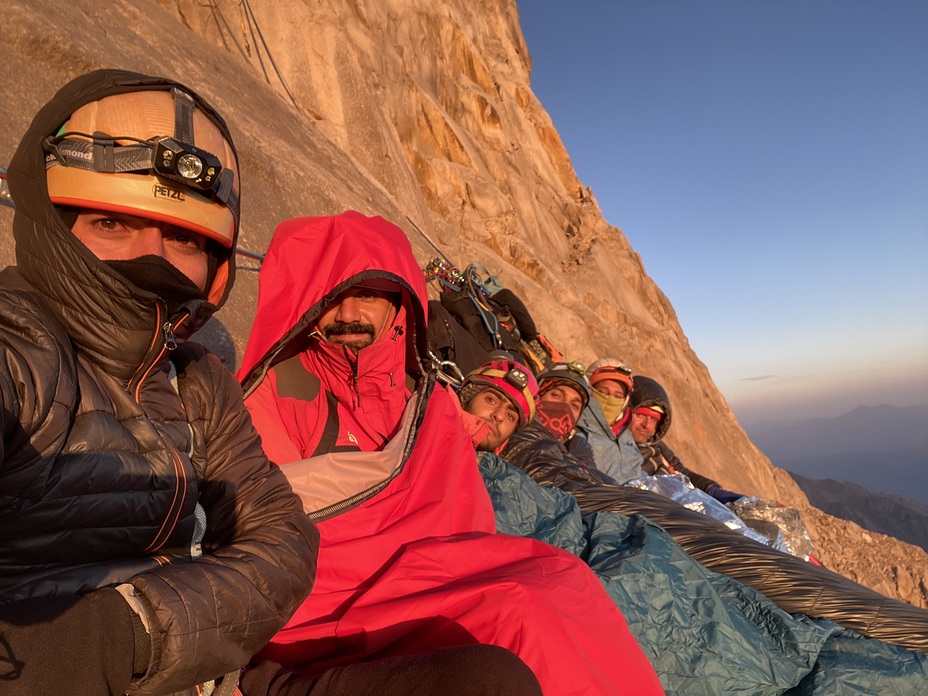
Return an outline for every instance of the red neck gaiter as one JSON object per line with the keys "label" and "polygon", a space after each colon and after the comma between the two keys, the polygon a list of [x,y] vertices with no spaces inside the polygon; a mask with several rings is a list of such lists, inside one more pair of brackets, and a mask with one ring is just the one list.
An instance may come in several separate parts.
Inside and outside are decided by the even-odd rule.
{"label": "red neck gaiter", "polygon": [[562,402],[544,401],[538,402],[536,417],[545,428],[562,443],[566,440],[576,425],[577,419],[568,405]]}
{"label": "red neck gaiter", "polygon": [[630,409],[626,409],[624,415],[611,426],[611,429],[614,435],[617,436],[623,431],[628,424],[630,420],[632,414]]}

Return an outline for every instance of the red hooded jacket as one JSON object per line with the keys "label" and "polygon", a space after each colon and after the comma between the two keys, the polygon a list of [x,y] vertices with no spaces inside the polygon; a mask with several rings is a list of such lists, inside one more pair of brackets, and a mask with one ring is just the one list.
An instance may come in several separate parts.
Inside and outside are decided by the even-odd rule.
{"label": "red hooded jacket", "polygon": [[[322,535],[314,592],[264,652],[264,656],[308,673],[378,657],[422,653],[438,647],[489,642],[514,651],[534,670],[546,694],[663,694],[654,672],[628,630],[623,617],[590,569],[573,555],[533,540],[496,534],[493,508],[477,467],[473,448],[453,398],[427,368],[425,281],[403,231],[384,220],[349,212],[336,217],[294,219],[279,225],[261,270],[258,309],[241,369],[247,404],[268,452],[287,475]],[[395,330],[354,356],[311,335],[320,312],[344,289],[370,278],[388,279],[404,290]]]}

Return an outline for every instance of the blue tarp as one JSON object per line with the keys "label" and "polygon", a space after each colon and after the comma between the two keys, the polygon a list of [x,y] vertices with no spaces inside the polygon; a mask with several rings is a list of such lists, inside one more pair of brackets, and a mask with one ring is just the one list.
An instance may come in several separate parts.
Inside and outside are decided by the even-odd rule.
{"label": "blue tarp", "polygon": [[632,631],[653,664],[667,693],[691,696],[730,694],[813,696],[864,694],[924,696],[928,691],[928,655],[870,639],[827,620],[789,614],[759,592],[728,577],[711,572],[691,558],[662,528],[642,516],[603,512],[583,516],[573,498],[559,489],[540,486],[522,471],[491,454],[483,454],[479,465],[495,508],[498,532],[539,539],[574,553],[588,563],[622,611]]}

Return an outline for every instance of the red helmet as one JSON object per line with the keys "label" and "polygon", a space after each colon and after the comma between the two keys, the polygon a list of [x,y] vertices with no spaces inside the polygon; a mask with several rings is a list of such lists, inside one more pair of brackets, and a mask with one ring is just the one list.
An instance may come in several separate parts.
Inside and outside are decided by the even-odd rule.
{"label": "red helmet", "polygon": [[495,359],[481,365],[466,376],[461,385],[462,392],[470,385],[484,385],[495,389],[501,392],[514,403],[520,412],[520,428],[525,426],[535,417],[538,389],[538,384],[534,375],[527,367],[513,360],[503,359]]}

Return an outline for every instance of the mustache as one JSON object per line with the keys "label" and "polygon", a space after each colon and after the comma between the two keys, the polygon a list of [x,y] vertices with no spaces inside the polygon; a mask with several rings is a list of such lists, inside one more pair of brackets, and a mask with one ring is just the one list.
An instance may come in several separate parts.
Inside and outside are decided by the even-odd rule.
{"label": "mustache", "polygon": [[355,334],[369,334],[372,338],[375,334],[375,329],[373,325],[359,322],[352,322],[348,323],[335,323],[326,327],[322,331],[323,335],[327,338],[335,336]]}

